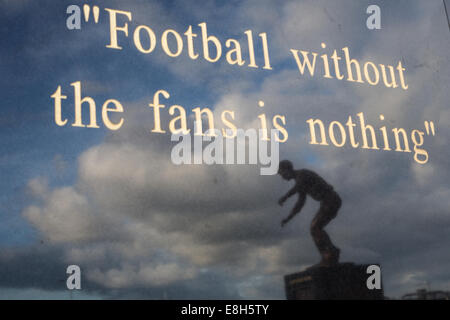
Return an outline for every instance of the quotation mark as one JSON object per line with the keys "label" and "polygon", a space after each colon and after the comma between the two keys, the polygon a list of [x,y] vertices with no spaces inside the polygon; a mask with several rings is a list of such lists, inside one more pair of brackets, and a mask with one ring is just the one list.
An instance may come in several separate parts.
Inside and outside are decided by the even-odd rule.
{"label": "quotation mark", "polygon": [[[88,22],[90,15],[90,6],[86,4],[83,6],[84,16],[85,22]],[[92,11],[94,18],[95,23],[98,23],[99,15],[99,7],[97,6],[93,6]]]}
{"label": "quotation mark", "polygon": [[435,127],[433,122],[431,121],[426,121],[424,122],[426,131],[429,136],[430,134],[430,130],[433,137],[435,134]]}

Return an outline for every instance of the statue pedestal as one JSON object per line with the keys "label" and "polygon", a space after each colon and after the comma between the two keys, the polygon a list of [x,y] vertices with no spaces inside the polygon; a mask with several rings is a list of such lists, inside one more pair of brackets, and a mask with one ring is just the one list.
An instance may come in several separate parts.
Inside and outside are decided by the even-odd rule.
{"label": "statue pedestal", "polygon": [[371,300],[384,298],[383,289],[368,289],[366,282],[370,275],[366,273],[368,265],[358,265],[351,263],[342,263],[331,267],[313,267],[301,272],[284,276],[285,284],[286,296],[288,300],[315,300],[350,299],[367,299]]}

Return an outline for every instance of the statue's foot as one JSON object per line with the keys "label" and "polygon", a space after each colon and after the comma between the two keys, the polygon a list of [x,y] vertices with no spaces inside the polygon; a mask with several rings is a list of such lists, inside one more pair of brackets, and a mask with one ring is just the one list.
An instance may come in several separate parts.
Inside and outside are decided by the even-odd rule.
{"label": "statue's foot", "polygon": [[330,251],[329,254],[328,260],[330,264],[334,265],[339,263],[340,251],[340,249],[338,248],[332,248],[334,249]]}
{"label": "statue's foot", "polygon": [[328,267],[334,266],[338,264],[339,263],[340,249],[336,248],[324,253],[320,262],[312,266],[311,268]]}

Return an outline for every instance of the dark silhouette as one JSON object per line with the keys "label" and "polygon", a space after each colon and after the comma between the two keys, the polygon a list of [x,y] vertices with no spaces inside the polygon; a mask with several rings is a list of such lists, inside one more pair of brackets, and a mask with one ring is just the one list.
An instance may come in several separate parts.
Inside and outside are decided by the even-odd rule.
{"label": "dark silhouette", "polygon": [[322,258],[321,262],[316,266],[330,266],[338,264],[340,250],[333,245],[328,235],[323,229],[332,219],[336,217],[338,211],[341,206],[341,199],[331,185],[330,185],[316,173],[306,169],[294,170],[293,165],[289,160],[280,161],[278,173],[286,180],[295,179],[295,186],[284,196],[279,199],[279,204],[281,207],[287,199],[297,193],[299,197],[291,212],[281,223],[282,227],[298,213],[300,212],[306,200],[307,195],[320,202],[320,207],[311,223],[310,232]]}

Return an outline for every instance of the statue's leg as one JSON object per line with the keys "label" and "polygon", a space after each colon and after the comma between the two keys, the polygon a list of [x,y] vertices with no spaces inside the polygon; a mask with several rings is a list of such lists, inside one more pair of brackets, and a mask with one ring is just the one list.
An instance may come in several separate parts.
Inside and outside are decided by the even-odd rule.
{"label": "statue's leg", "polygon": [[316,245],[322,257],[322,261],[321,264],[328,265],[337,263],[339,258],[339,249],[333,245],[330,238],[324,229],[325,226],[334,218],[335,218],[340,207],[341,203],[339,198],[338,198],[326,201],[323,201],[316,215],[312,221],[311,226],[311,234]]}

